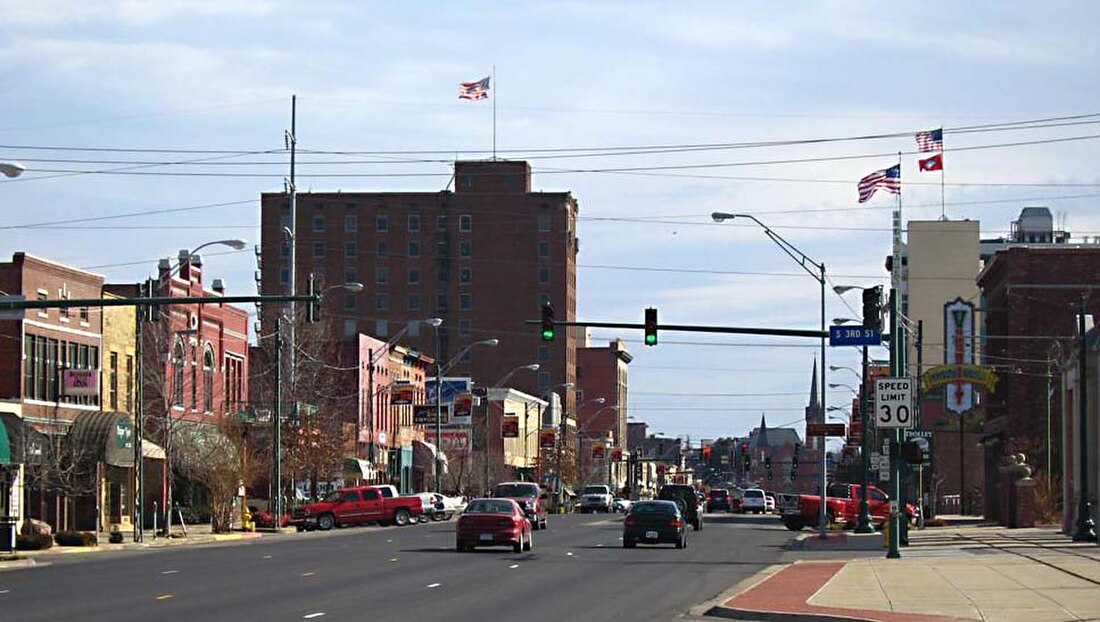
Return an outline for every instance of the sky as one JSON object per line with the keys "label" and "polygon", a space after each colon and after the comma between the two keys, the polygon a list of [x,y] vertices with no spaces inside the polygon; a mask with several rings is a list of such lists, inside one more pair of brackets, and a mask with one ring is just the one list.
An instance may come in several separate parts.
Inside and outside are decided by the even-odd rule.
{"label": "sky", "polygon": [[[154,273],[157,260],[212,240],[236,237],[259,243],[259,195],[284,188],[291,95],[297,95],[298,188],[319,191],[432,191],[446,187],[454,159],[492,157],[494,102],[497,157],[530,161],[535,190],[570,191],[579,201],[578,314],[580,320],[641,323],[645,306],[658,307],[660,323],[816,329],[819,323],[820,286],[752,222],[713,223],[712,211],[751,213],[812,260],[826,265],[830,285],[886,285],[894,196],[883,193],[857,204],[857,180],[902,160],[904,220],[980,220],[983,237],[1003,236],[1024,206],[1047,205],[1075,239],[1100,235],[1100,170],[1095,166],[1100,135],[1100,41],[1095,37],[1100,5],[1082,2],[917,2],[811,1],[782,3],[712,2],[454,2],[129,1],[0,0],[0,161],[20,161],[28,171],[17,179],[0,178],[0,258],[21,251],[102,274],[111,282],[134,282]],[[643,346],[640,333],[593,329],[593,345],[623,337],[631,351],[629,413],[653,432],[695,439],[745,435],[764,415],[770,425],[795,424],[804,414],[818,342],[802,339],[661,332],[657,347]],[[251,247],[240,252],[212,247],[203,253],[208,277],[226,279],[230,293],[255,294],[255,256]],[[944,175],[917,171],[914,132],[945,127]],[[828,293],[826,318],[860,316],[858,293]],[[458,83],[494,74],[489,101],[458,100]],[[963,132],[962,128],[1095,114],[1039,127]],[[858,367],[856,349],[832,348],[827,364]],[[828,391],[828,405],[848,405],[852,392],[842,387]],[[858,384],[852,371],[829,374],[829,383]]]}

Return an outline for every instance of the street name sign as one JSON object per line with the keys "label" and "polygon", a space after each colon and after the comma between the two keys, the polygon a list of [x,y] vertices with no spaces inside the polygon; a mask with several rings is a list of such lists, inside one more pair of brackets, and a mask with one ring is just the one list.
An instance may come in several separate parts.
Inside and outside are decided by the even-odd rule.
{"label": "street name sign", "polygon": [[859,326],[842,326],[831,326],[829,329],[829,338],[830,346],[874,346],[881,345],[882,341],[882,336],[881,331],[866,329]]}
{"label": "street name sign", "polygon": [[914,427],[914,419],[912,406],[913,400],[914,379],[907,377],[880,377],[875,379],[875,400],[874,421],[877,428],[892,429],[906,429]]}

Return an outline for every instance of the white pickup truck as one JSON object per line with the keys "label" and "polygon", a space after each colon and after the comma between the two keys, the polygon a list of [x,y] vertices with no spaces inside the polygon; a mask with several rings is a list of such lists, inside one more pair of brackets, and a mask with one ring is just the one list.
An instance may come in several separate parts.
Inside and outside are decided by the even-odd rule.
{"label": "white pickup truck", "polygon": [[610,513],[614,508],[614,498],[609,485],[589,485],[584,488],[581,494],[579,508],[581,513],[594,512],[598,512]]}

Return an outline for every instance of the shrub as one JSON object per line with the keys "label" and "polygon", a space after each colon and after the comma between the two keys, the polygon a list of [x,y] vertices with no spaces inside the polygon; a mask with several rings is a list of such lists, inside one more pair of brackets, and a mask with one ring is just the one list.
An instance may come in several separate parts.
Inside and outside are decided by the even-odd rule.
{"label": "shrub", "polygon": [[93,532],[73,531],[63,531],[57,533],[55,537],[55,542],[61,546],[97,546],[97,541],[96,536]]}
{"label": "shrub", "polygon": [[17,550],[42,550],[51,548],[53,544],[53,539],[51,535],[47,534],[32,534],[26,535],[20,534],[16,536],[16,546]]}
{"label": "shrub", "polygon": [[111,531],[109,535],[109,542],[111,543],[118,544],[123,543],[123,535],[121,531]]}

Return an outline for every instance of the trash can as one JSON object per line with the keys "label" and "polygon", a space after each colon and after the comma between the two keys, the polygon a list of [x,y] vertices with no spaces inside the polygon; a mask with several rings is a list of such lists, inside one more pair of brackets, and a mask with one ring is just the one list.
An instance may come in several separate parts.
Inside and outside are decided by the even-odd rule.
{"label": "trash can", "polygon": [[16,527],[17,517],[11,516],[2,516],[0,519],[0,552],[14,552],[16,548]]}

